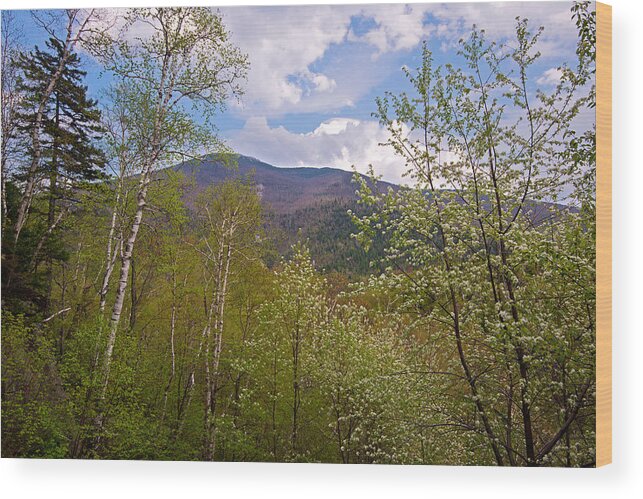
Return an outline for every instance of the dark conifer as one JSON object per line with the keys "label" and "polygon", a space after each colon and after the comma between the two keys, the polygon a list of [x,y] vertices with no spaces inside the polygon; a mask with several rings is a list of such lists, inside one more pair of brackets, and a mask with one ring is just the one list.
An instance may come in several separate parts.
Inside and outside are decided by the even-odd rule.
{"label": "dark conifer", "polygon": [[[40,135],[41,158],[38,181],[44,194],[35,199],[32,208],[32,221],[23,242],[14,251],[12,277],[33,283],[32,296],[39,296],[40,307],[47,308],[53,262],[65,258],[58,234],[66,215],[73,205],[76,194],[90,183],[104,176],[105,157],[98,143],[102,129],[100,122],[101,114],[96,101],[87,95],[87,86],[82,84],[87,72],[82,70],[80,57],[74,52],[68,59],[51,95],[46,104]],[[60,40],[51,37],[46,43],[46,51],[35,46],[33,50],[19,55],[17,65],[21,74],[16,89],[23,97],[17,114],[18,122],[17,130],[23,137],[29,137],[36,122],[36,111],[63,56],[64,46]],[[33,152],[29,141],[25,140],[25,164],[29,164],[29,160]],[[20,182],[25,175],[19,168],[15,171],[14,180]],[[39,266],[44,262],[47,266],[44,274],[39,273]]]}

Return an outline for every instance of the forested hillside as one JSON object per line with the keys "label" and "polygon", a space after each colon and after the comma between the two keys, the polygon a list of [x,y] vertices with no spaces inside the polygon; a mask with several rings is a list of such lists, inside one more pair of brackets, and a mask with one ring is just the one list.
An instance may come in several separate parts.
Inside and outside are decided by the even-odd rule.
{"label": "forested hillside", "polygon": [[[50,38],[45,47],[22,47],[12,36],[11,16],[2,12],[2,457],[549,466],[595,466],[595,130],[574,127],[595,105],[595,14],[589,1],[572,6],[578,37],[574,64],[559,67],[559,81],[545,88],[537,84],[540,29],[518,17],[511,40],[494,41],[475,26],[460,43],[457,61],[438,67],[426,42],[414,69],[405,68],[406,90],[380,96],[375,117],[389,136],[384,145],[402,158],[409,185],[403,188],[380,181],[376,163],[368,176],[329,168],[279,168],[236,154],[217,136],[217,119],[224,106],[241,99],[251,64],[231,39],[221,16],[207,8],[160,8],[119,10],[117,24],[108,23],[102,10],[61,10],[39,24]],[[91,57],[112,80],[100,99],[90,99],[83,57]]]}
{"label": "forested hillside", "polygon": [[[286,168],[273,166],[256,159],[240,155],[218,157],[212,156],[186,162],[176,166],[171,169],[183,175],[187,186],[183,195],[183,200],[190,210],[199,193],[210,186],[236,179],[247,179],[256,186],[263,210],[263,222],[273,255],[266,254],[264,260],[271,267],[278,263],[280,255],[289,258],[292,254],[292,246],[300,241],[308,243],[312,259],[319,270],[325,272],[339,271],[352,276],[365,276],[373,270],[370,262],[376,263],[383,255],[383,246],[380,242],[370,251],[366,252],[351,236],[355,230],[349,211],[365,214],[371,211],[360,205],[357,188],[351,172],[331,168],[301,167]],[[398,190],[399,186],[378,180],[373,182],[373,187],[382,194],[389,189]],[[163,170],[158,175],[165,175]]]}
{"label": "forested hillside", "polygon": [[[192,217],[196,198],[204,189],[233,180],[244,179],[255,186],[261,202],[266,242],[270,250],[263,259],[270,268],[279,262],[279,257],[291,258],[296,242],[307,242],[313,263],[321,273],[340,272],[351,280],[382,271],[386,235],[382,233],[377,234],[368,250],[353,237],[356,227],[351,216],[373,215],[374,210],[360,202],[358,183],[351,172],[330,168],[308,167],[275,167],[259,160],[242,155],[220,156],[214,155],[186,162],[171,168],[173,172],[182,173],[185,186],[182,199],[188,209],[188,217]],[[573,206],[542,201],[525,200],[523,209],[533,225],[540,225],[564,212],[578,210]],[[368,183],[379,194],[407,188],[361,175],[360,179]],[[458,192],[451,190],[455,202],[462,204],[467,202]],[[488,197],[481,196],[481,203],[487,210],[490,206]],[[166,171],[162,170],[158,176],[163,179]],[[433,194],[428,189],[425,194],[429,197]],[[440,195],[447,196],[447,192],[442,190]]]}

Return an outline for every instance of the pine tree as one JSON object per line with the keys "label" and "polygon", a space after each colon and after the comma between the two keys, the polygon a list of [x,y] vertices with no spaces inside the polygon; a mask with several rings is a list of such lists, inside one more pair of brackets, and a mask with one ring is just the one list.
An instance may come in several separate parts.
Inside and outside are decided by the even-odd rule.
{"label": "pine tree", "polygon": [[[43,116],[40,145],[42,157],[38,174],[40,184],[48,193],[46,201],[38,199],[37,205],[43,204],[41,216],[37,217],[34,238],[30,241],[32,246],[27,258],[23,258],[24,271],[35,271],[42,260],[47,262],[47,276],[51,275],[52,261],[64,257],[56,248],[56,232],[71,206],[76,191],[87,183],[103,177],[105,156],[97,144],[102,128],[100,122],[101,114],[96,101],[87,96],[87,87],[82,84],[86,72],[81,69],[81,59],[73,52],[67,59],[56,85],[47,100]],[[20,55],[17,65],[22,74],[17,89],[25,97],[18,112],[18,131],[28,137],[36,123],[36,110],[46,91],[53,74],[60,65],[64,50],[64,44],[53,36],[46,43],[48,50],[41,50],[37,45],[32,51]],[[34,151],[27,147],[27,157],[33,155]],[[19,170],[16,174],[19,181],[22,175]]]}
{"label": "pine tree", "polygon": [[[105,161],[103,153],[97,146],[96,142],[102,129],[100,122],[101,114],[96,101],[87,97],[87,87],[81,84],[87,73],[80,69],[81,63],[79,56],[74,52],[68,59],[59,81],[49,99],[44,120],[42,145],[43,149],[43,174],[49,181],[49,196],[48,217],[49,227],[55,220],[59,200],[67,200],[72,196],[72,190],[84,182],[102,178]],[[27,96],[20,114],[22,130],[27,131],[33,126],[34,117],[33,108],[42,96],[51,74],[59,64],[64,48],[62,42],[51,37],[47,43],[48,51],[42,51],[36,46],[34,50],[20,57],[19,64],[24,76],[20,84],[21,89]]]}

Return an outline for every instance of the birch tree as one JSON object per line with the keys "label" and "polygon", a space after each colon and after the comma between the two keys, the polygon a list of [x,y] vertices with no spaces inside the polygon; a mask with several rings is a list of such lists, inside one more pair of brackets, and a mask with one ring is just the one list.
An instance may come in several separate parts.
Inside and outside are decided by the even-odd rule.
{"label": "birch tree", "polygon": [[[124,245],[109,326],[107,346],[103,356],[103,384],[101,400],[104,400],[109,381],[110,366],[125,299],[134,248],[145,210],[148,189],[155,169],[185,155],[220,150],[222,146],[213,133],[213,118],[229,98],[241,95],[241,81],[245,76],[247,68],[246,57],[228,41],[228,35],[220,16],[205,8],[157,8],[128,10],[123,17],[124,23],[115,35],[109,31],[97,34],[88,44],[90,50],[118,80],[127,86],[132,115],[137,117],[133,132],[140,152],[140,171],[136,197],[136,209]],[[103,411],[97,419],[97,427],[102,427]],[[195,112],[201,116],[201,123],[195,120]],[[142,30],[148,35],[143,38],[137,34]]]}
{"label": "birch tree", "polygon": [[234,266],[247,264],[258,256],[255,249],[260,235],[261,211],[258,195],[253,185],[240,181],[232,181],[207,189],[201,196],[199,202],[199,211],[203,233],[199,250],[204,259],[204,266],[212,282],[207,300],[205,323],[202,335],[206,385],[204,426],[205,430],[204,459],[209,460],[214,459],[216,448],[216,429],[218,393],[221,388],[221,360],[224,341],[226,303]]}
{"label": "birch tree", "polygon": [[111,277],[117,262],[118,257],[122,254],[124,240],[123,236],[128,226],[126,222],[127,216],[126,208],[133,182],[131,178],[140,172],[143,150],[135,134],[136,112],[136,107],[131,105],[134,99],[124,82],[111,87],[108,92],[108,103],[103,110],[103,117],[106,133],[106,146],[108,153],[112,160],[108,165],[112,179],[111,186],[111,199],[107,202],[111,205],[110,224],[105,249],[104,265],[99,293],[99,310],[102,315],[105,309]]}

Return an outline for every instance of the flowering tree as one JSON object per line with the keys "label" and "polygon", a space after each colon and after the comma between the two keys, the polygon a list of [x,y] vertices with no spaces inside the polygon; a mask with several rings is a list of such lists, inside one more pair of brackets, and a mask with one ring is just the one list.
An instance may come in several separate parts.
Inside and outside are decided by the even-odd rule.
{"label": "flowering tree", "polygon": [[424,47],[422,63],[417,72],[405,71],[414,93],[388,94],[378,101],[378,118],[391,134],[387,143],[404,159],[415,186],[382,195],[372,191],[367,181],[359,178],[361,202],[375,208],[374,216],[354,217],[360,229],[357,237],[366,244],[379,229],[391,235],[386,260],[388,270],[380,279],[401,296],[400,310],[421,316],[426,329],[453,354],[444,356],[444,369],[450,376],[459,375],[473,411],[444,411],[446,421],[486,441],[489,458],[498,465],[587,464],[593,461],[594,319],[594,271],[593,228],[576,208],[555,203],[566,196],[565,186],[578,184],[587,171],[567,155],[574,132],[574,121],[592,100],[583,87],[590,79],[591,66],[584,59],[577,68],[560,67],[560,80],[552,92],[541,91],[531,83],[541,29],[532,34],[525,20],[517,20],[514,46],[500,46],[486,39],[483,31],[475,30],[461,44],[462,66],[433,67],[430,51]]}

